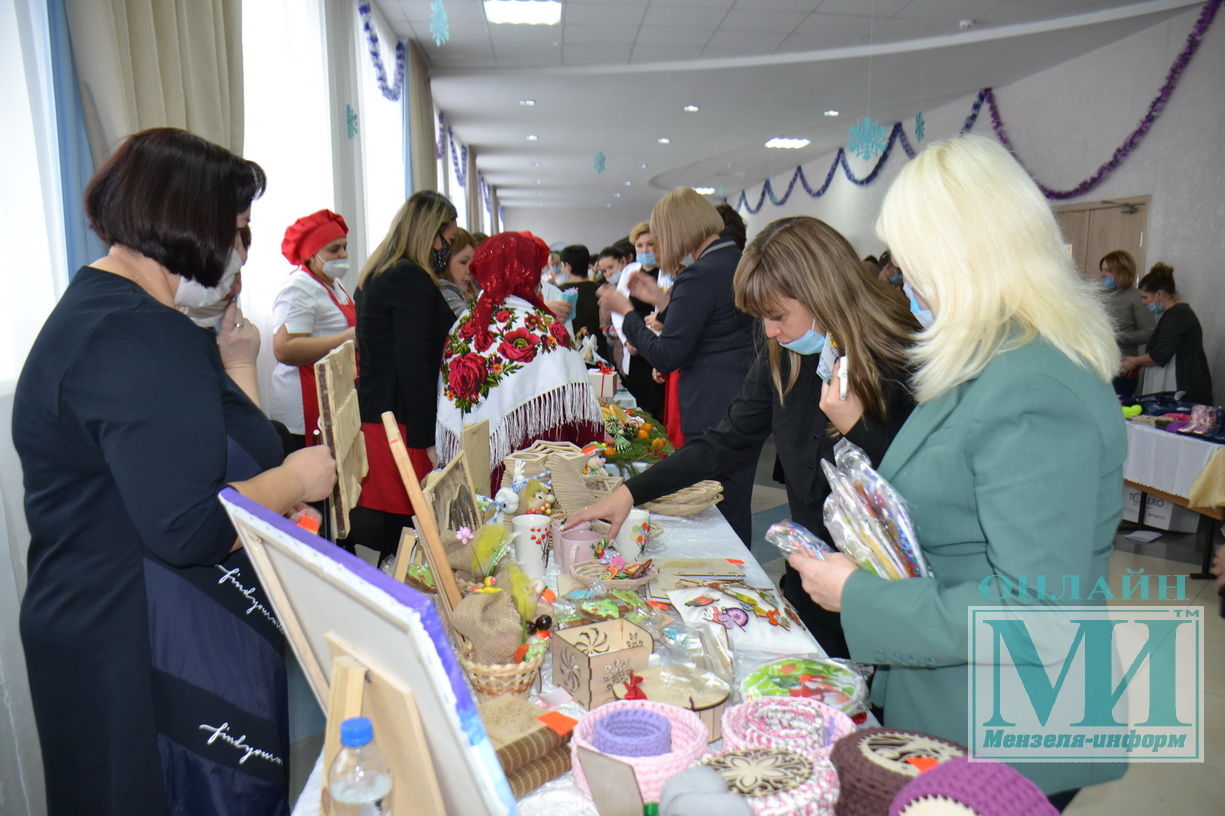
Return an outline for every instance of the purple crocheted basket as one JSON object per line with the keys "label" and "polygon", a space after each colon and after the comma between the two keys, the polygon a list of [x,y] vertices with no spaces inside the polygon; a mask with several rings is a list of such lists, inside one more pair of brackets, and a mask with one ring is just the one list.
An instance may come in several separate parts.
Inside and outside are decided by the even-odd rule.
{"label": "purple crocheted basket", "polygon": [[623,709],[611,713],[596,722],[592,741],[596,749],[602,753],[623,757],[640,757],[657,756],[669,753],[671,749],[671,724],[667,718],[656,712],[633,709]]}
{"label": "purple crocheted basket", "polygon": [[949,813],[963,814],[966,807],[977,816],[1056,816],[1058,812],[1036,784],[1008,765],[992,761],[972,761],[966,756],[951,759],[923,773],[905,785],[894,798],[888,812],[889,816],[909,816],[913,814],[934,814],[942,812],[939,805],[946,805]]}

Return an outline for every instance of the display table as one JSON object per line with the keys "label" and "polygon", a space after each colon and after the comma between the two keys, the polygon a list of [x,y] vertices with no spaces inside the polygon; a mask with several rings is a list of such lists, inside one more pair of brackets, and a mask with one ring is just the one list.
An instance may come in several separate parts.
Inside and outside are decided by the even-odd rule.
{"label": "display table", "polygon": [[[762,567],[743,545],[716,508],[711,508],[692,518],[658,516],[664,531],[660,541],[647,552],[651,557],[684,558],[733,558],[744,561],[746,581],[754,585],[767,586],[771,583]],[[526,816],[564,813],[568,816],[598,816],[593,802],[578,790],[571,772],[520,799],[518,812]],[[323,770],[320,756],[293,810],[294,816],[315,816],[319,811]],[[798,654],[825,657],[825,652],[807,630],[802,632],[802,640],[805,646]],[[551,683],[551,668],[547,659],[541,671],[542,692],[547,693],[557,688]],[[558,708],[564,713],[577,718],[585,712],[576,702]],[[556,568],[551,566],[551,580],[555,580]],[[777,655],[762,655],[763,661]]]}
{"label": "display table", "polygon": [[1213,535],[1223,516],[1222,508],[1225,504],[1225,446],[1194,437],[1164,431],[1150,426],[1130,422],[1126,424],[1128,439],[1128,453],[1124,468],[1124,483],[1129,486],[1200,514],[1195,540],[1202,553],[1202,570],[1194,578],[1207,579],[1213,552]]}

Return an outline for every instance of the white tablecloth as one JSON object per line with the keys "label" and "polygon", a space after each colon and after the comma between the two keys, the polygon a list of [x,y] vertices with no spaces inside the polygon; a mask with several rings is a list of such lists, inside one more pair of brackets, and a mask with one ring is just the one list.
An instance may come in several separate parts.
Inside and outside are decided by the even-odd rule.
{"label": "white tablecloth", "polygon": [[[719,512],[712,508],[692,518],[660,517],[664,532],[657,551],[654,547],[648,554],[654,557],[683,558],[736,558],[744,561],[747,583],[766,587],[770,581],[764,570],[743,545]],[[524,816],[563,814],[567,816],[598,816],[592,801],[578,790],[571,772],[520,799],[518,812]],[[322,755],[317,761],[308,781],[293,811],[293,816],[316,816],[319,812],[322,777]],[[550,655],[542,669],[542,693],[547,693],[557,688],[551,683]],[[805,631],[807,647],[802,653],[825,657],[825,652],[811,635]],[[585,710],[575,702],[558,708],[564,713],[579,718]],[[556,574],[556,567],[550,564],[550,573]]]}
{"label": "white tablecloth", "polygon": [[1184,498],[1190,498],[1192,485],[1222,446],[1202,439],[1169,432],[1145,425],[1127,422],[1128,453],[1124,467],[1124,479]]}

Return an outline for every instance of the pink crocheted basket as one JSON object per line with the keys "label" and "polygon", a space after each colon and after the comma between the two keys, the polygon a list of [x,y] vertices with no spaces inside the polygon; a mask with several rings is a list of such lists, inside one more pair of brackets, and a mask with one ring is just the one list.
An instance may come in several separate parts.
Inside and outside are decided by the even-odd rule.
{"label": "pink crocheted basket", "polygon": [[750,748],[771,748],[792,750],[811,757],[829,758],[834,742],[855,730],[855,725],[845,713],[814,699],[798,697],[767,697],[752,699],[727,709],[722,716],[722,732],[725,750],[735,751]]}
{"label": "pink crocheted basket", "polygon": [[654,712],[666,718],[671,723],[671,752],[656,756],[632,757],[615,757],[634,768],[643,801],[657,802],[668,779],[697,762],[707,748],[708,728],[694,712],[671,705],[645,700],[621,700],[604,704],[584,717],[575,728],[571,743],[572,765],[577,784],[585,794],[591,795],[577,750],[580,746],[594,751],[593,737],[596,723],[603,717],[617,710],[637,709]]}

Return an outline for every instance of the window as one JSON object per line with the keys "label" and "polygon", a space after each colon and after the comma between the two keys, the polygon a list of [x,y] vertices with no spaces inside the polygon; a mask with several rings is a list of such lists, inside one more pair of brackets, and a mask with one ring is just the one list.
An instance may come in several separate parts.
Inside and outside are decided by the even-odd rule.
{"label": "window", "polygon": [[[245,120],[244,155],[263,166],[269,182],[264,196],[253,203],[251,224],[253,241],[243,276],[241,303],[245,316],[259,327],[262,339],[258,362],[258,379],[261,391],[266,396],[275,359],[272,354],[272,307],[276,295],[291,267],[279,250],[285,230],[297,218],[323,208],[334,208],[332,141],[333,119],[330,115],[326,61],[317,56],[326,53],[322,8],[319,0],[262,0],[242,3],[243,29]],[[344,110],[335,114],[335,127],[345,127]]]}
{"label": "window", "polygon": [[[365,230],[367,251],[372,251],[384,238],[396,213],[407,198],[404,139],[405,103],[407,96],[402,86],[399,100],[394,102],[387,99],[380,89],[363,27],[359,24],[355,26],[358,43],[357,49],[360,114],[359,132],[362,142],[365,200]],[[376,5],[371,5],[372,20],[380,41],[380,49],[388,83],[394,86],[396,74],[395,34],[385,23]]]}

